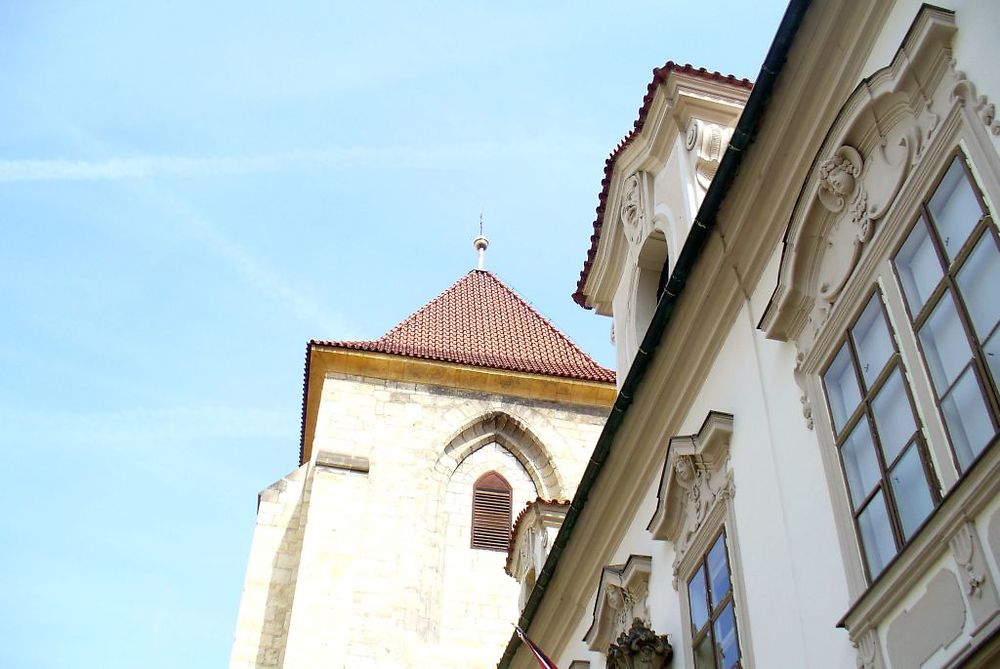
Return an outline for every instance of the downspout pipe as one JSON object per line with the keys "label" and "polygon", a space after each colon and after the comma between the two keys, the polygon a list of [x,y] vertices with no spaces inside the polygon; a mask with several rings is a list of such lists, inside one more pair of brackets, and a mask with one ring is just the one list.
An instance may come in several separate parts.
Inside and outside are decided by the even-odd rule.
{"label": "downspout pipe", "polygon": [[[561,555],[568,544],[593,487],[610,453],[616,437],[670,321],[678,300],[716,222],[717,215],[735,178],[746,151],[751,144],[807,8],[811,0],[792,0],[786,10],[716,174],[707,191],[694,222],[659,300],[652,319],[595,447],[561,527],[519,619],[518,626],[528,632],[549,584],[558,567]],[[511,638],[498,664],[497,669],[509,669],[520,643],[516,632]]]}

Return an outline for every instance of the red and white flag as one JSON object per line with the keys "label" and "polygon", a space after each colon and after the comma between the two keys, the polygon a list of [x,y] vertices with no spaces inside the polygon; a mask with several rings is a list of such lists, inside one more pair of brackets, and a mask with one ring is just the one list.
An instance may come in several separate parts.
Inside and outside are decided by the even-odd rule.
{"label": "red and white flag", "polygon": [[542,669],[558,669],[557,665],[544,654],[541,650],[523,631],[520,627],[515,626],[515,630],[521,640],[532,654]]}

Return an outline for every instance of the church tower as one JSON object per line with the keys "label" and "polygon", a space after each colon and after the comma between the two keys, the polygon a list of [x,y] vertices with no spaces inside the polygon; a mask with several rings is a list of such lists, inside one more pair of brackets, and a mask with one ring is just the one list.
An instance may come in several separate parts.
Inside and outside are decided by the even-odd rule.
{"label": "church tower", "polygon": [[506,643],[518,614],[520,584],[506,574],[512,519],[528,502],[571,500],[615,395],[614,373],[596,363],[493,274],[480,268],[472,271],[378,339],[371,341],[312,341],[307,345],[299,467],[261,493],[230,665],[231,669],[394,668],[492,668]]}

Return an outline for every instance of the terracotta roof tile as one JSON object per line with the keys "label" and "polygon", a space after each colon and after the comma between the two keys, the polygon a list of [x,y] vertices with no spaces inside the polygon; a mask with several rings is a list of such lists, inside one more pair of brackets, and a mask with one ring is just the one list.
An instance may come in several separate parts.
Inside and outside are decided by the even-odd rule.
{"label": "terracotta roof tile", "polygon": [[610,383],[615,381],[615,373],[594,361],[567,337],[492,273],[482,270],[472,270],[443,293],[395,326],[380,338],[372,341],[315,341],[311,344],[407,356],[498,369]]}
{"label": "terracotta roof tile", "polygon": [[648,87],[632,130],[622,139],[606,160],[593,229],[591,244],[578,281],[576,290],[572,297],[577,304],[588,309],[583,290],[597,251],[601,233],[602,222],[615,161],[627,145],[642,131],[656,91],[660,84],[664,82],[669,74],[674,71],[715,81],[721,81],[750,91],[753,87],[753,83],[747,79],[740,79],[732,75],[724,75],[716,71],[709,71],[704,68],[696,68],[689,64],[680,65],[669,60],[664,66],[653,70],[653,78]]}

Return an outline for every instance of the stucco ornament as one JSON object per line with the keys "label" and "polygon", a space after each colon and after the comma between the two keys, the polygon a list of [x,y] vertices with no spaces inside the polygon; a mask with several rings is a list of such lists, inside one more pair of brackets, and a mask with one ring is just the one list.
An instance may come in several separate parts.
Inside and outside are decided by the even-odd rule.
{"label": "stucco ornament", "polygon": [[977,95],[977,90],[975,84],[971,82],[963,71],[957,69],[957,61],[951,60],[951,67],[956,81],[951,93],[951,101],[961,105],[972,110],[992,135],[1000,135],[1000,122],[997,118],[995,106],[985,95]]}
{"label": "stucco ornament", "polygon": [[688,126],[686,137],[686,148],[694,153],[695,161],[695,175],[697,183],[702,192],[706,191],[717,171],[731,135],[731,130],[722,126],[697,119],[691,119]]}
{"label": "stucco ornament", "polygon": [[626,236],[631,244],[637,244],[645,223],[646,214],[643,207],[640,174],[636,172],[626,178],[623,184],[622,199],[620,209],[620,214]]}
{"label": "stucco ornament", "polygon": [[813,431],[814,427],[813,410],[807,386],[807,376],[802,367],[804,359],[804,355],[800,352],[796,356],[796,365],[793,371],[794,379],[801,393],[800,398],[800,403],[802,407],[802,413],[808,429]]}
{"label": "stucco ornament", "polygon": [[711,463],[697,456],[680,456],[675,462],[675,481],[685,492],[686,522],[675,546],[676,550],[673,566],[675,590],[681,564],[702,527],[717,504],[733,498],[735,490],[728,457],[718,463]]}
{"label": "stucco ornament", "polygon": [[914,115],[896,124],[866,158],[850,145],[843,145],[819,165],[817,197],[825,210],[837,215],[824,234],[828,249],[822,255],[816,297],[829,305],[835,302],[861,257],[863,246],[873,238],[877,223],[893,204],[915,158],[928,139],[932,121],[923,122]]}
{"label": "stucco ornament", "polygon": [[623,631],[609,648],[607,654],[607,669],[661,669],[669,663],[673,656],[673,652],[668,635],[657,635],[643,619],[635,619],[627,632]]}
{"label": "stucco ornament", "polygon": [[858,669],[875,669],[880,666],[877,662],[878,652],[878,640],[876,630],[870,630],[853,644],[857,650],[856,665]]}
{"label": "stucco ornament", "polygon": [[964,572],[964,578],[966,582],[966,594],[971,598],[982,598],[985,575],[977,569],[974,563],[976,544],[974,535],[975,527],[971,522],[966,521],[950,540],[950,544],[954,558]]}
{"label": "stucco ornament", "polygon": [[647,556],[631,555],[625,564],[609,565],[602,570],[594,612],[593,622],[584,639],[592,651],[604,653],[615,637],[626,632],[635,620],[649,620],[650,616],[648,605],[648,580],[651,568],[651,558]]}
{"label": "stucco ornament", "polygon": [[847,202],[851,201],[857,190],[857,180],[860,176],[863,166],[863,161],[858,151],[851,147],[846,145],[839,148],[832,157],[820,163],[818,174],[819,182],[818,196],[823,205],[832,212],[836,213],[843,210]]}

